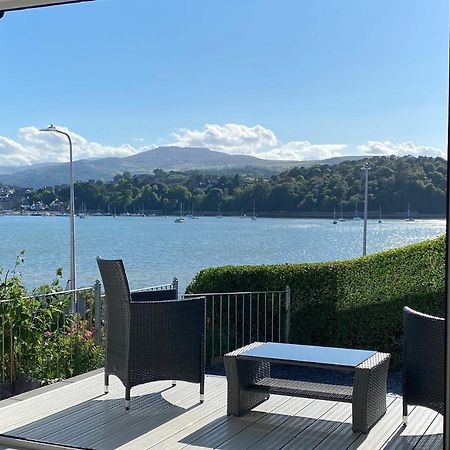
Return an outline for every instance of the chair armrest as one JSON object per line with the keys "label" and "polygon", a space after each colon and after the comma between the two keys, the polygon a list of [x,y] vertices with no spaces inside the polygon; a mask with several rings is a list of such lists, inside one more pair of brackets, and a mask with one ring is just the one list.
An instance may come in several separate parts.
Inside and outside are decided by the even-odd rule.
{"label": "chair armrest", "polygon": [[131,302],[146,302],[172,300],[177,300],[177,289],[168,289],[166,290],[145,291],[131,292]]}

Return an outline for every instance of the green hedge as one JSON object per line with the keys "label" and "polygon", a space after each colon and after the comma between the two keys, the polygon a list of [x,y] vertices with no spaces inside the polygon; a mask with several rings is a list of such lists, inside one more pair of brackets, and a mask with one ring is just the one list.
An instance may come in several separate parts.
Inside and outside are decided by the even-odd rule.
{"label": "green hedge", "polygon": [[204,269],[198,273],[187,289],[189,293],[212,292],[226,292],[250,290],[281,290],[288,286],[292,289],[290,342],[297,343],[357,348],[366,348],[389,352],[393,355],[391,367],[398,368],[401,363],[402,313],[403,304],[432,315],[442,315],[445,285],[445,236],[432,240],[355,259],[327,263],[244,266],[228,266]]}

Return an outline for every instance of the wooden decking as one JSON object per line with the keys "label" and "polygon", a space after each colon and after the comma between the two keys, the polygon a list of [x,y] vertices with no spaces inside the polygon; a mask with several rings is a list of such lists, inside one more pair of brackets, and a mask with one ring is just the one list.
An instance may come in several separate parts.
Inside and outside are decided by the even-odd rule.
{"label": "wooden decking", "polygon": [[[388,412],[367,435],[351,432],[351,404],[279,396],[275,395],[248,414],[239,418],[226,416],[226,379],[218,376],[207,376],[205,404],[199,404],[198,386],[182,382],[171,388],[171,382],[155,382],[132,389],[131,411],[125,412],[123,399],[124,389],[115,377],[111,378],[110,394],[103,395],[103,374],[97,373],[83,379],[63,383],[57,388],[0,402],[0,449],[13,448],[36,448],[34,441],[44,442],[77,448],[108,449],[213,449],[333,449],[442,449],[442,417],[428,409],[417,407],[412,410],[407,428],[401,426],[401,397],[388,396]],[[11,441],[11,437],[29,440],[20,445]]]}

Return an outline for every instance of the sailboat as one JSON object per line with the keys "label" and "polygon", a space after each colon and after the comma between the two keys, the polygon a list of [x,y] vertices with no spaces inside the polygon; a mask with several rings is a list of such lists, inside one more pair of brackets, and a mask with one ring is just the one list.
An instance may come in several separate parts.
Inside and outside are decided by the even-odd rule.
{"label": "sailboat", "polygon": [[191,206],[191,212],[189,216],[187,216],[191,219],[198,219],[198,217],[194,215],[194,203],[192,203]]}
{"label": "sailboat", "polygon": [[174,222],[177,223],[184,223],[185,220],[183,216],[183,203],[181,203],[180,206],[180,215],[177,219],[176,218]]}
{"label": "sailboat", "polygon": [[353,220],[362,220],[362,218],[358,216],[358,210],[357,205],[358,207],[358,202],[356,202],[355,211],[355,217],[354,215]]}
{"label": "sailboat", "polygon": [[218,205],[218,212],[216,217],[219,218],[223,218],[223,216],[220,211],[220,202]]}
{"label": "sailboat", "polygon": [[253,201],[253,213],[251,219],[252,220],[256,220],[255,205],[255,201]]}
{"label": "sailboat", "polygon": [[379,205],[379,216],[378,223],[381,223],[379,224],[383,223],[383,221],[381,217],[381,205]]}
{"label": "sailboat", "polygon": [[82,206],[78,214],[78,217],[82,219],[85,219],[87,216],[86,206],[85,203],[82,203]]}
{"label": "sailboat", "polygon": [[411,217],[410,212],[410,205],[408,202],[407,217],[405,220],[405,221],[410,222],[414,222],[415,220],[415,219]]}
{"label": "sailboat", "polygon": [[341,211],[340,218],[339,217],[339,222],[345,222],[346,220],[343,216],[343,207],[342,202],[340,206]]}
{"label": "sailboat", "polygon": [[336,207],[334,207],[333,220],[334,221],[331,223],[336,224],[339,222],[336,220]]}

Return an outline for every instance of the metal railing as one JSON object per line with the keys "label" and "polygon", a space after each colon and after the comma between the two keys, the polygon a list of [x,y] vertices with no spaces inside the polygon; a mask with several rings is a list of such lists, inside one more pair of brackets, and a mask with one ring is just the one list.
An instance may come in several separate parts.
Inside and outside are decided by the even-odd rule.
{"label": "metal railing", "polygon": [[[100,281],[96,280],[95,284],[91,287],[37,294],[17,299],[0,301],[0,399],[4,396],[2,384],[15,384],[20,374],[30,374],[42,381],[49,381],[64,378],[92,369],[98,363],[103,364],[102,354],[104,343],[104,325],[105,321],[104,298]],[[175,289],[178,296],[178,281],[175,277],[172,283],[144,288],[137,291],[151,291],[167,289]]]}
{"label": "metal railing", "polygon": [[178,289],[179,283],[177,278],[175,277],[171,283],[159,285],[136,289],[131,292],[136,292],[155,291],[162,290],[175,289],[177,292],[177,297],[178,295]]}
{"label": "metal railing", "polygon": [[[19,373],[33,373],[39,380],[49,381],[63,378],[89,370],[103,363],[105,309],[101,283],[97,280],[92,287],[33,295],[19,300],[0,300],[0,383],[14,383]],[[177,298],[206,297],[207,334],[206,339],[206,353],[209,362],[213,363],[222,359],[223,354],[254,341],[288,342],[290,329],[290,304],[291,296],[289,287],[282,291],[271,291],[189,294],[178,295],[178,281],[175,277],[172,283],[139,289],[132,292],[172,289],[177,290]],[[77,311],[72,311],[74,297]]]}
{"label": "metal railing", "polygon": [[186,294],[182,297],[186,299],[201,296],[206,297],[207,334],[206,339],[206,352],[208,360],[213,363],[221,360],[224,354],[255,341],[289,342],[290,328],[290,304],[291,296],[290,287],[282,291],[239,292],[225,293],[210,293]]}
{"label": "metal railing", "polygon": [[[51,381],[74,375],[85,366],[92,371],[92,364],[103,362],[101,352],[93,348],[101,344],[101,331],[102,327],[100,285],[98,280],[93,287],[31,295],[23,298],[0,301],[0,382],[14,385],[23,374],[41,381]],[[77,300],[77,312],[71,311],[74,293]],[[88,360],[95,353],[93,360]],[[91,349],[93,353],[87,356]]]}

